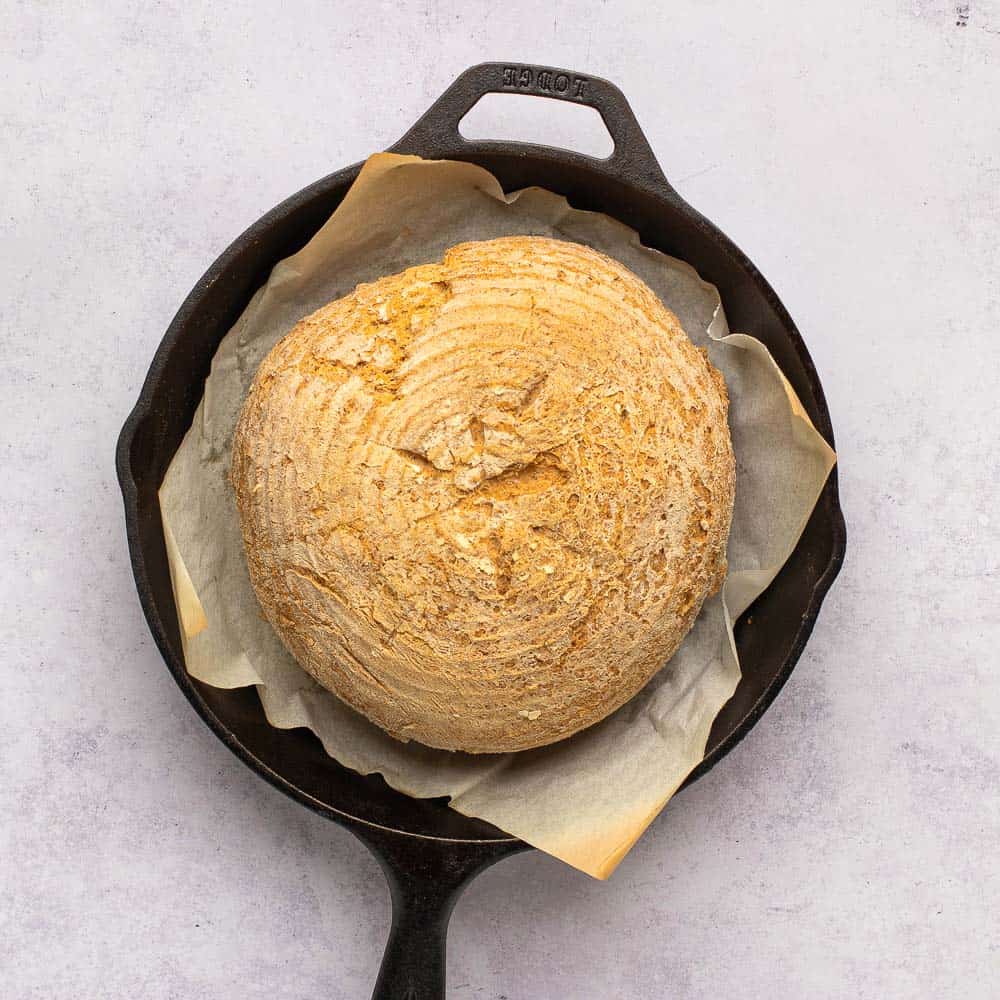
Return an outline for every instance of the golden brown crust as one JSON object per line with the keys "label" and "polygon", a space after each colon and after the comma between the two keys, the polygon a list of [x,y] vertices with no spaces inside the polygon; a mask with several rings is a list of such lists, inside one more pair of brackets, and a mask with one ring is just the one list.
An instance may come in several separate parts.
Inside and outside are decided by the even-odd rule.
{"label": "golden brown crust", "polygon": [[671,656],[724,576],[735,479],[724,381],[649,288],[622,265],[582,245],[534,237],[511,237],[453,247],[442,260],[366,284],[301,321],[261,363],[235,432],[232,473],[251,579],[265,614],[297,661],[322,684],[397,738],[474,753],[519,750],[554,742],[598,721],[632,697]]}

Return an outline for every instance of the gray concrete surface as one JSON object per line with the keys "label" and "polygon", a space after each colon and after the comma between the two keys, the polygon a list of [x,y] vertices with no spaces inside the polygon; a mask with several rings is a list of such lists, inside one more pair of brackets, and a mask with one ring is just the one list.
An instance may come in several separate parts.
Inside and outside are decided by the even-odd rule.
{"label": "gray concrete surface", "polygon": [[[0,664],[0,993],[7,998],[366,998],[388,927],[388,899],[377,866],[350,835],[280,796],[235,760],[184,703],[152,645],[132,587],[112,462],[113,443],[168,320],[197,277],[234,235],[294,189],[394,141],[461,68],[486,58],[547,62],[610,77],[624,88],[675,186],[735,239],[771,280],[804,333],[826,386],[837,432],[850,544],[847,563],[794,677],[765,719],[723,766],[673,802],[607,884],[596,883],[535,852],[509,860],[481,877],[456,908],[451,935],[449,996],[461,1000],[596,998],[989,998],[1000,994],[998,730],[1000,726],[1000,537],[997,393],[1000,383],[1000,7],[996,2],[774,3],[487,3],[105,4],[57,2],[5,4],[0,61],[2,280],[0,299]],[[552,142],[573,142],[577,126],[551,110]]]}

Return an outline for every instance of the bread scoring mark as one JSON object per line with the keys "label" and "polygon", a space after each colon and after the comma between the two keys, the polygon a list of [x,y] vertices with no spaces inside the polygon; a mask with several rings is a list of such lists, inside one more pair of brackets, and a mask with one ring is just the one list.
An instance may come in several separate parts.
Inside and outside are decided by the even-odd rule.
{"label": "bread scoring mark", "polygon": [[543,372],[539,376],[532,384],[527,387],[522,398],[516,407],[520,411],[526,410],[532,406],[538,398],[548,382],[549,376],[549,372]]}
{"label": "bread scoring mark", "polygon": [[418,451],[387,445],[386,446],[414,465],[415,470],[425,475],[432,476],[445,476],[450,471],[448,467],[440,468]]}
{"label": "bread scoring mark", "polygon": [[570,474],[560,465],[557,457],[549,450],[539,453],[527,463],[513,466],[480,484],[476,489],[477,494],[498,501],[508,501],[520,496],[548,491],[563,486],[570,478]]}

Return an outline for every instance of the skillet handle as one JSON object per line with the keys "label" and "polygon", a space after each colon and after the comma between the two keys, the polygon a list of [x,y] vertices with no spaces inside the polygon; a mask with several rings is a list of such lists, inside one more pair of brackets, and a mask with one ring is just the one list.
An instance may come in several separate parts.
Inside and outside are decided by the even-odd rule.
{"label": "skillet handle", "polygon": [[409,836],[375,828],[351,828],[373,853],[386,874],[392,901],[391,927],[372,1000],[445,1000],[446,940],[450,916],[461,893],[476,875],[502,858],[528,848],[521,841],[451,841]]}
{"label": "skillet handle", "polygon": [[641,128],[624,95],[615,85],[601,78],[553,67],[515,63],[488,62],[476,65],[463,72],[390,151],[402,153],[433,151],[438,158],[459,158],[474,152],[509,151],[511,145],[543,154],[553,154],[550,147],[463,139],[457,127],[468,111],[484,96],[491,93],[526,94],[585,105],[598,111],[614,143],[614,150],[608,158],[601,159],[570,151],[558,150],[560,160],[568,160],[625,181],[663,193],[672,191]]}

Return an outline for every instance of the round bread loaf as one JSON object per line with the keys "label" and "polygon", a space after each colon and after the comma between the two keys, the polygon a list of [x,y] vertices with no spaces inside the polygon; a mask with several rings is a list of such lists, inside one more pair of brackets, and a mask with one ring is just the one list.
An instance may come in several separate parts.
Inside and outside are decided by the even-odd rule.
{"label": "round bread loaf", "polygon": [[514,237],[455,245],[442,260],[362,285],[301,321],[271,351],[257,372],[235,432],[231,471],[250,575],[264,613],[294,657],[320,683],[393,736],[435,747],[474,752],[507,752],[550,744],[597,722],[633,696],[674,654],[708,596],[723,582],[735,479],[724,380],[650,289],[624,266],[582,245],[536,237]]}

